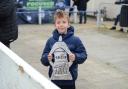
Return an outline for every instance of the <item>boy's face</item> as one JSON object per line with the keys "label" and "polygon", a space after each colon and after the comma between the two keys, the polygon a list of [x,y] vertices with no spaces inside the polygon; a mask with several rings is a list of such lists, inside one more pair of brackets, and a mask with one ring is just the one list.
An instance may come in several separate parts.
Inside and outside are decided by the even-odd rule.
{"label": "boy's face", "polygon": [[67,28],[69,27],[69,23],[67,18],[65,17],[63,18],[56,18],[55,22],[55,26],[59,33],[62,34],[66,34],[67,32]]}

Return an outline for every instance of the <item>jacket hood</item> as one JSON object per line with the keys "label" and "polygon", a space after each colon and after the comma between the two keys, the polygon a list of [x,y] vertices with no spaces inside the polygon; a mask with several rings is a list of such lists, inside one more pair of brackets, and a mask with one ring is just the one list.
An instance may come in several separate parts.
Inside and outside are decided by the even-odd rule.
{"label": "jacket hood", "polygon": [[67,30],[67,34],[60,34],[57,30],[56,28],[53,32],[53,38],[58,41],[60,35],[62,35],[63,40],[67,38],[69,38],[69,37],[74,35],[74,27],[70,26]]}

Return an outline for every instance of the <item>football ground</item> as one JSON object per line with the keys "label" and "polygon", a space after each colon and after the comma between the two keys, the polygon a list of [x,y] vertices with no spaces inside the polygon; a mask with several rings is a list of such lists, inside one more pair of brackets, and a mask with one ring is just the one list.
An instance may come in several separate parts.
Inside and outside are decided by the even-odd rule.
{"label": "football ground", "polygon": [[[76,82],[76,85],[77,89],[128,89],[128,39],[128,33],[124,33],[117,31],[119,30],[114,31],[107,29],[112,26],[111,25],[111,21],[110,23],[106,23],[99,28],[97,27],[95,22],[94,21],[90,21],[86,23],[88,24],[71,24],[75,29],[75,35],[79,37],[82,41],[86,48],[88,54],[88,58],[83,64],[79,65],[78,78]],[[52,35],[52,31],[54,30],[54,25],[52,24],[43,24],[41,25],[19,25],[19,36],[17,40],[11,44],[11,49],[22,58],[36,69],[42,74],[48,78],[48,67],[43,66],[40,61],[40,59],[43,49],[48,38]]]}

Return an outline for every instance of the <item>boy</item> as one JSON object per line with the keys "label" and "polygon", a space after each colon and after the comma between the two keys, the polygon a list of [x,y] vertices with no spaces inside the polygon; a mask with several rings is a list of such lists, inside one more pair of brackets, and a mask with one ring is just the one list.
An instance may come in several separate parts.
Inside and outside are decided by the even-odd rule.
{"label": "boy", "polygon": [[78,73],[78,64],[80,64],[84,62],[87,58],[87,54],[85,48],[82,43],[80,39],[78,37],[74,36],[74,29],[71,25],[70,27],[69,21],[69,17],[67,13],[62,10],[58,10],[55,14],[54,16],[55,22],[55,26],[56,28],[53,32],[53,36],[50,38],[49,38],[43,51],[43,53],[41,59],[42,64],[44,64],[46,66],[50,66],[49,70],[49,77],[51,77],[53,70],[51,65],[50,65],[50,61],[53,61],[54,60],[54,56],[53,55],[49,53],[52,48],[52,46],[58,41],[60,34],[62,37],[62,39],[66,44],[70,50],[71,52],[68,56],[68,60],[73,62],[69,69],[70,72],[72,77],[72,80],[52,80],[52,82],[59,86],[62,89],[75,89],[75,80],[77,79]]}

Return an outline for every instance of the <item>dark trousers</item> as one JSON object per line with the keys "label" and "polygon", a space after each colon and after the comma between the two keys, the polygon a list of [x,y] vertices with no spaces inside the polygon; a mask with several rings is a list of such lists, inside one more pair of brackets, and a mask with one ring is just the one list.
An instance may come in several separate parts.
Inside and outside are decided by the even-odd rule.
{"label": "dark trousers", "polygon": [[60,85],[58,86],[62,89],[77,89],[75,87],[75,83],[74,85]]}
{"label": "dark trousers", "polygon": [[69,17],[70,17],[72,13],[73,15],[73,12],[74,8],[72,6],[69,11]]}
{"label": "dark trousers", "polygon": [[120,14],[118,14],[115,20],[114,25],[116,26],[118,23],[120,18]]}
{"label": "dark trousers", "polygon": [[84,18],[84,22],[85,24],[87,19],[86,16],[86,11],[80,11],[79,14],[79,23],[83,23],[82,22]]}

